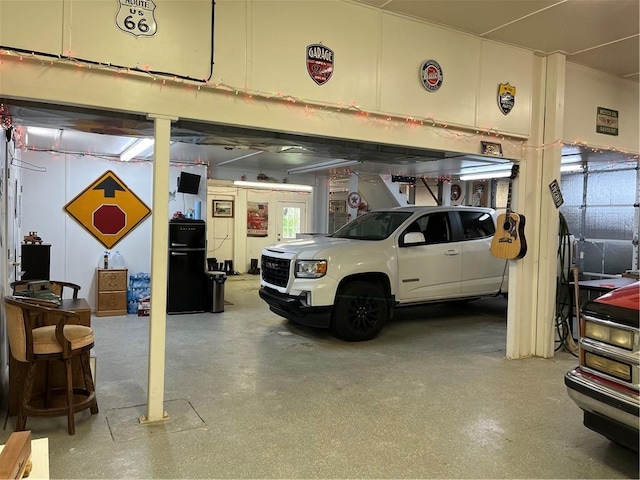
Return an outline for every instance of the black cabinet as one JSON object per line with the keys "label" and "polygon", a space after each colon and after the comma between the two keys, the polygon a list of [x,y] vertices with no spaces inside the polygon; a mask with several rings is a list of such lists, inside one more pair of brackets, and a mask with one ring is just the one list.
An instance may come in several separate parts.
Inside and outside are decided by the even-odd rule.
{"label": "black cabinet", "polygon": [[25,272],[21,276],[22,280],[50,280],[50,253],[51,245],[41,244],[21,244],[21,271]]}

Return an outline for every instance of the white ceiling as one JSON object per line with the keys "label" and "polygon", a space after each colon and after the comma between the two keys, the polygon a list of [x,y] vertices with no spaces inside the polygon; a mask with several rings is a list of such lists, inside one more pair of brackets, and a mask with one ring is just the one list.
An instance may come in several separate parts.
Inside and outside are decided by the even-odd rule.
{"label": "white ceiling", "polygon": [[522,47],[545,54],[562,53],[566,55],[567,61],[576,63],[631,80],[639,81],[640,40],[639,36],[640,12],[638,0],[359,0],[355,2],[373,6],[383,10],[423,20],[473,34],[483,38]]}
{"label": "white ceiling", "polygon": [[[439,24],[488,39],[519,46],[546,54],[563,52],[569,61],[634,81],[639,81],[640,35],[640,0],[360,0],[354,3],[366,4],[374,8]],[[473,156],[463,156],[450,152],[442,152],[306,137],[274,132],[262,132],[236,128],[180,122],[172,128],[171,158],[179,162],[209,164],[214,168],[232,168],[247,171],[276,171],[287,177],[287,171],[299,166],[320,164],[333,158],[362,162],[347,168],[362,173],[377,173],[439,177],[456,175],[494,164],[501,159]],[[29,148],[96,155],[115,158],[139,136],[153,136],[153,126],[142,117],[126,116],[17,103],[3,100],[15,125],[47,127],[41,131],[30,129],[23,139]],[[594,152],[584,151],[585,155],[595,159]],[[138,158],[149,158],[149,149]],[[615,160],[610,157],[616,153],[607,153],[608,161]],[[295,173],[289,178],[295,183]]]}

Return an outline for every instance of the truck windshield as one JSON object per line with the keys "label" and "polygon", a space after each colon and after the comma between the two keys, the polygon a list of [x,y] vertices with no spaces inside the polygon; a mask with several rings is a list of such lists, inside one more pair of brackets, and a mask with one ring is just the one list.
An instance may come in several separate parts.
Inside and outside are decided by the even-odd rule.
{"label": "truck windshield", "polygon": [[405,212],[384,211],[380,212],[370,212],[358,217],[335,232],[331,236],[335,238],[343,238],[363,240],[382,240],[388,237],[406,220],[412,215],[412,212]]}

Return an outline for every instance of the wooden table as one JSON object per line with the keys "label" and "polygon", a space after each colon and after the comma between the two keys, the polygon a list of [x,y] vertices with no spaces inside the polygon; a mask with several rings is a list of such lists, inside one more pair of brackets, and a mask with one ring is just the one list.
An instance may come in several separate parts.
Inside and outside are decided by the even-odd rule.
{"label": "wooden table", "polygon": [[[10,354],[9,363],[9,392],[8,407],[10,415],[16,415],[27,370],[28,364],[16,361]],[[76,299],[62,299],[60,309],[75,311],[79,317],[75,323],[86,326],[91,326],[91,309],[86,299],[82,298]],[[50,381],[52,386],[64,386],[64,365],[60,362],[51,362],[51,377]],[[45,378],[45,362],[39,362],[35,374],[33,390],[34,394],[44,390]],[[72,358],[72,366],[74,378],[74,386],[84,386],[84,381],[80,364],[80,357]],[[50,320],[49,324],[55,324],[55,322]],[[88,351],[85,355],[89,355]]]}
{"label": "wooden table", "polygon": [[74,311],[78,314],[79,318],[78,324],[91,327],[91,309],[86,299],[82,298],[77,299],[63,299],[61,302],[60,308],[64,310],[69,310]]}

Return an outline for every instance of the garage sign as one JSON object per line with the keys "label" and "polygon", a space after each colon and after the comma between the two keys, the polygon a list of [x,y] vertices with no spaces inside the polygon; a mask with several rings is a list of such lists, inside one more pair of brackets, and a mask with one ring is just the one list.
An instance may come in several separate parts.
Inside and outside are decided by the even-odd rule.
{"label": "garage sign", "polygon": [[147,217],[151,214],[151,210],[111,171],[107,171],[64,206],[64,210],[71,216],[88,232],[108,249],[110,249],[129,233]]}
{"label": "garage sign", "polygon": [[313,81],[320,86],[329,81],[333,73],[334,67],[334,51],[331,49],[321,44],[313,44],[306,47],[306,60],[307,72]]}
{"label": "garage sign", "polygon": [[443,80],[443,70],[438,62],[430,59],[423,62],[420,68],[420,79],[423,86],[428,92],[435,92],[442,86]]}

